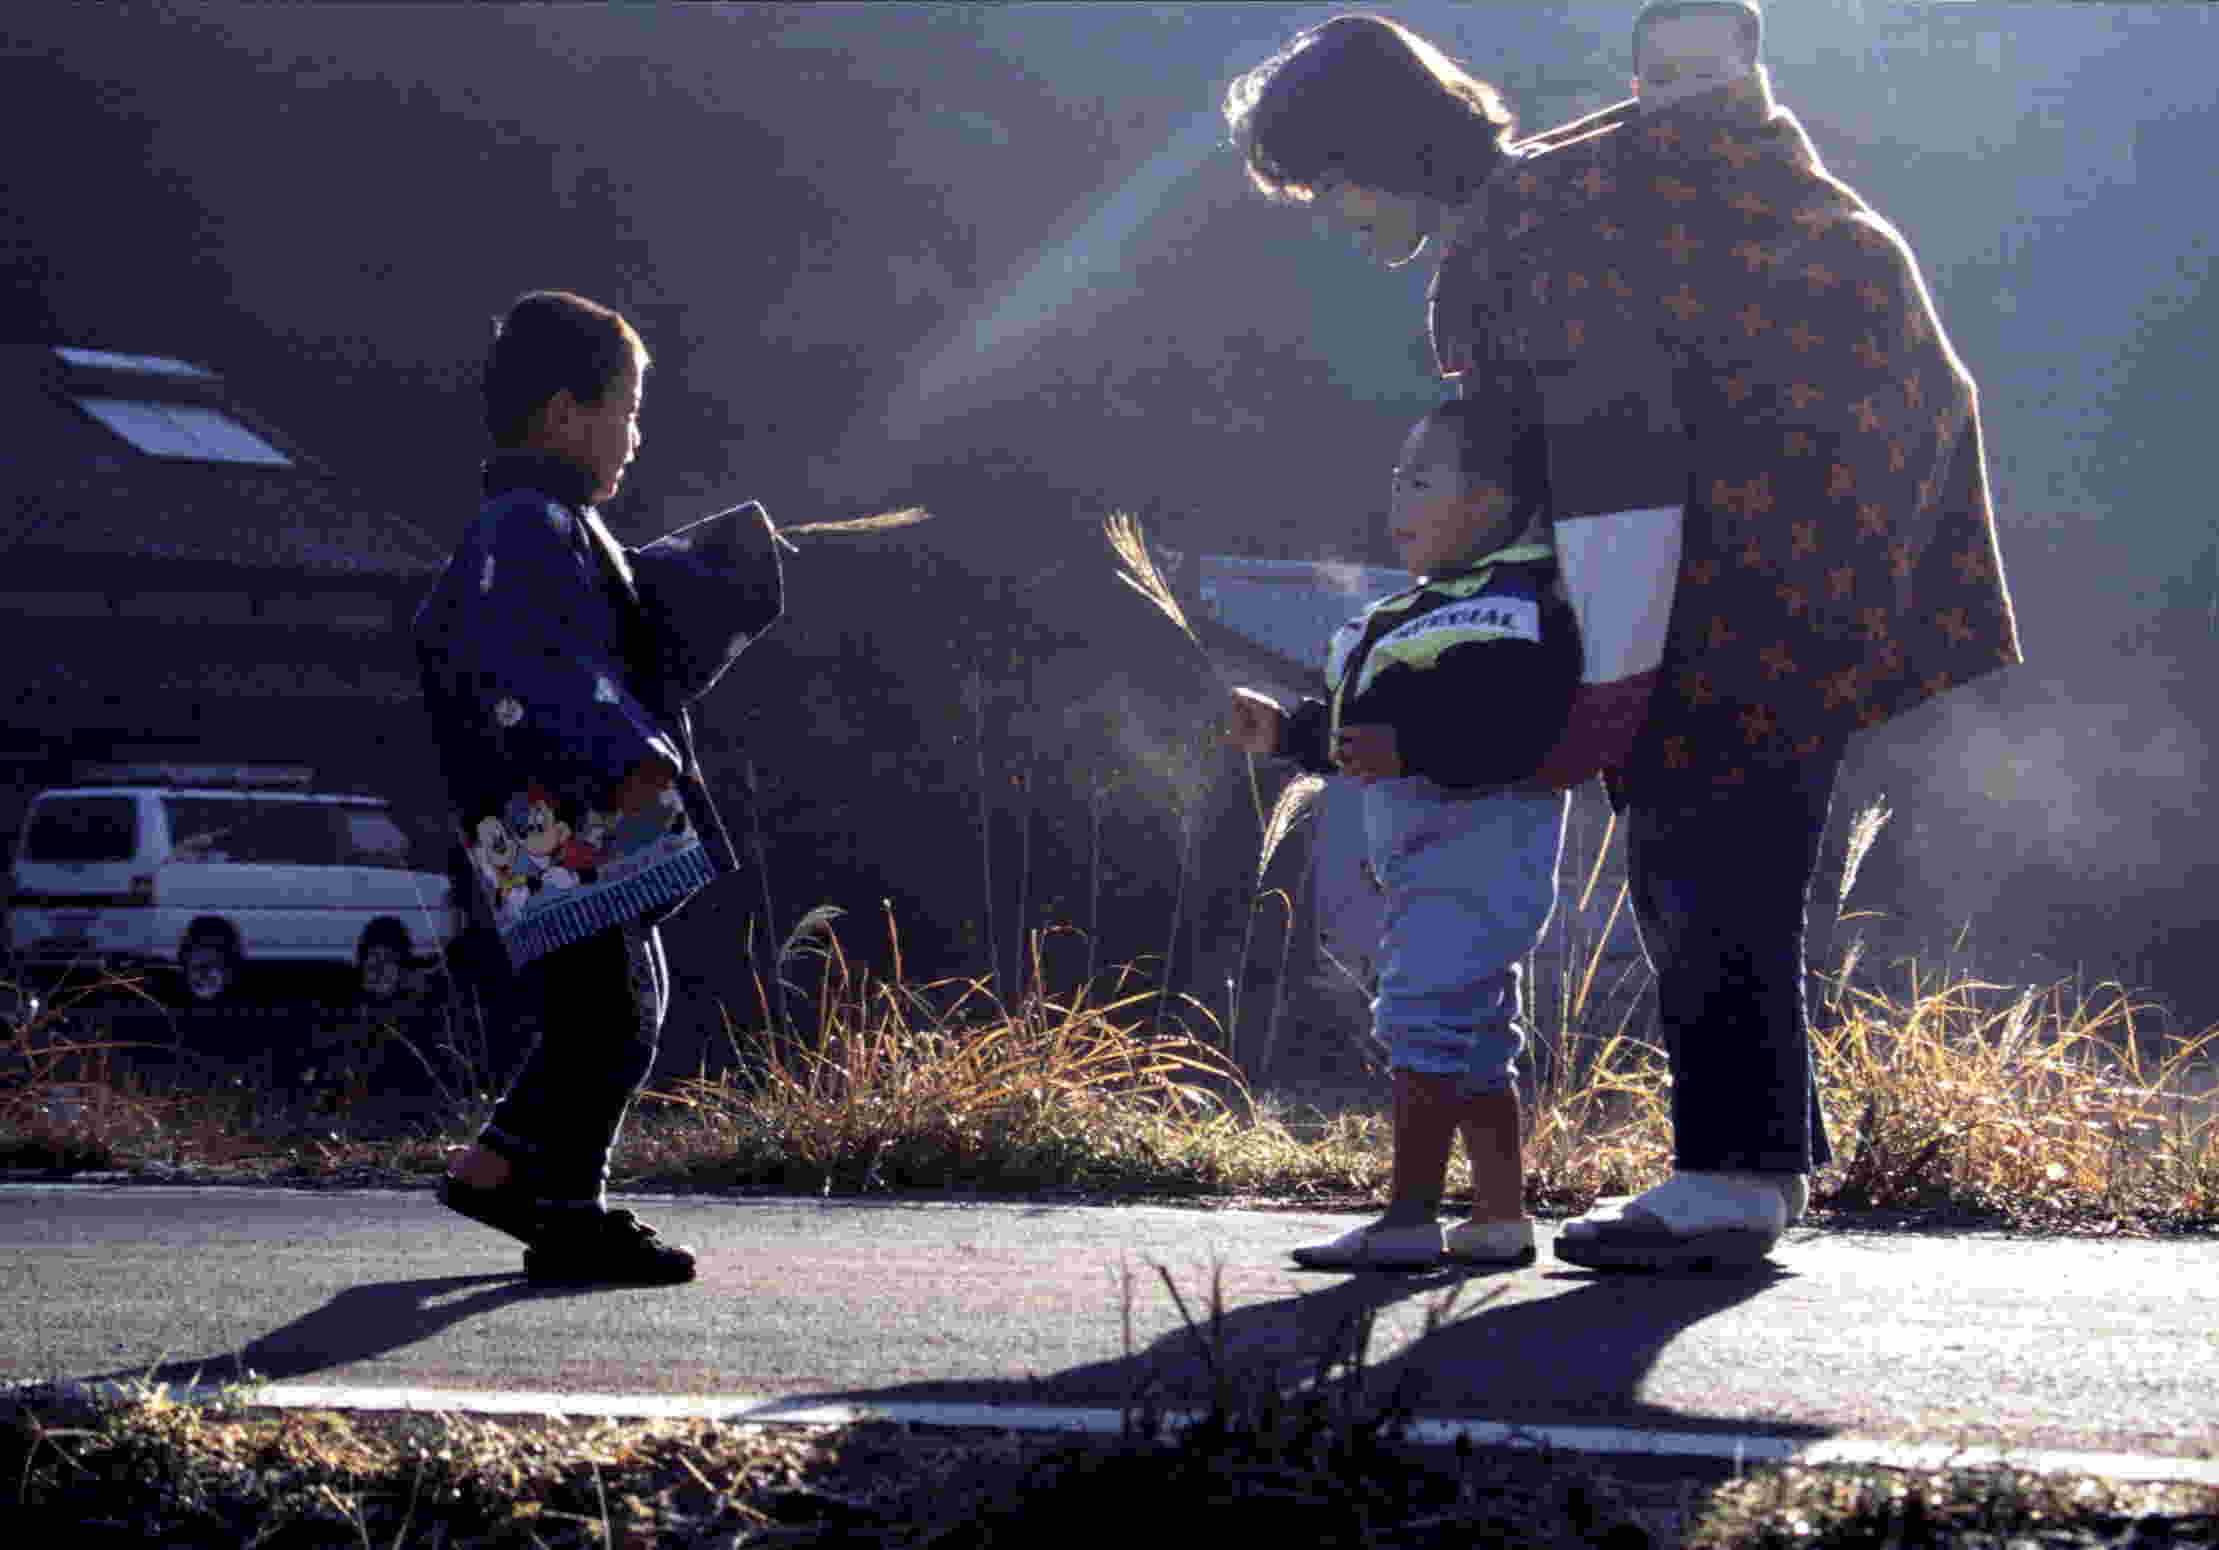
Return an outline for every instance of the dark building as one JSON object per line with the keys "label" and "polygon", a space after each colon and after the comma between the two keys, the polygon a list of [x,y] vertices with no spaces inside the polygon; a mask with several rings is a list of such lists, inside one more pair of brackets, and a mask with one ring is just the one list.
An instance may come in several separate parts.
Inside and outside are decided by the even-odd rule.
{"label": "dark building", "polygon": [[0,631],[6,632],[5,733],[0,738],[0,830],[11,848],[28,797],[91,762],[159,760],[310,765],[324,787],[377,791],[429,832],[439,808],[405,622],[445,557],[445,548],[414,523],[381,507],[227,388],[220,374],[188,361],[67,345],[0,346],[0,412],[11,429],[0,537]]}

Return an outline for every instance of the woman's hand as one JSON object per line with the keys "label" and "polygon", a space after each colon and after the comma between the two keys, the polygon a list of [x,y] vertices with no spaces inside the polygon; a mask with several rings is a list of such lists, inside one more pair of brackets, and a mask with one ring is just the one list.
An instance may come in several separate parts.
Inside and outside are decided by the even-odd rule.
{"label": "woman's hand", "polygon": [[1373,780],[1400,777],[1404,772],[1394,727],[1390,724],[1363,724],[1341,727],[1332,752],[1334,763],[1343,774],[1357,777],[1367,783]]}
{"label": "woman's hand", "polygon": [[1270,697],[1249,689],[1235,687],[1231,695],[1231,722],[1225,735],[1227,742],[1248,753],[1268,756],[1278,753],[1283,739],[1286,715],[1282,706]]}

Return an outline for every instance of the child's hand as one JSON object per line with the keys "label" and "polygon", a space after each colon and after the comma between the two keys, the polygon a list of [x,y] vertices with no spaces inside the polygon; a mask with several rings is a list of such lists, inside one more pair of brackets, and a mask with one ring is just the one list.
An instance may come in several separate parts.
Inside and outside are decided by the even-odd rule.
{"label": "child's hand", "polygon": [[1232,690],[1231,722],[1226,734],[1226,741],[1248,753],[1269,756],[1278,752],[1283,738],[1286,713],[1277,701],[1255,691],[1237,687]]}
{"label": "child's hand", "polygon": [[657,756],[638,760],[617,787],[613,800],[618,814],[628,816],[647,810],[657,805],[663,792],[677,779],[678,771],[667,759]]}
{"label": "child's hand", "polygon": [[1391,724],[1364,724],[1341,727],[1333,751],[1334,764],[1342,773],[1357,777],[1367,783],[1377,779],[1400,777],[1404,773],[1395,730]]}

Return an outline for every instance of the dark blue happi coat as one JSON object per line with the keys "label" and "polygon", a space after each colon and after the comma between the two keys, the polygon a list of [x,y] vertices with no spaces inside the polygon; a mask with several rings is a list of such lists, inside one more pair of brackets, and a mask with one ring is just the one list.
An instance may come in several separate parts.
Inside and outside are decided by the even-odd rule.
{"label": "dark blue happi coat", "polygon": [[515,967],[625,920],[660,921],[738,861],[697,765],[688,710],[782,610],[782,575],[769,516],[754,502],[704,519],[636,550],[617,545],[592,509],[587,475],[561,458],[504,452],[486,464],[483,505],[415,619],[415,643],[437,752],[453,805],[453,821],[488,913]]}

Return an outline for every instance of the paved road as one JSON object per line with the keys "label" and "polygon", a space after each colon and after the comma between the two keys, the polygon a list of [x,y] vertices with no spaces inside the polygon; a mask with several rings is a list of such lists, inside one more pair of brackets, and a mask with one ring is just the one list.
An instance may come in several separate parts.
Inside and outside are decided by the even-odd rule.
{"label": "paved road", "polygon": [[[1483,1419],[2219,1459],[2219,1240],[2045,1240],[1797,1231],[1761,1277],[1604,1277],[1551,1260],[1512,1274],[1326,1275],[1295,1270],[1284,1249],[1346,1228],[1347,1217],[1019,1204],[775,1199],[632,1201],[670,1236],[702,1249],[702,1278],[687,1288],[537,1292],[525,1286],[510,1242],[440,1210],[427,1193],[18,1185],[0,1189],[0,1379],[223,1381],[245,1367],[280,1381],[396,1388],[769,1395],[821,1401],[1115,1406],[1147,1383],[1171,1401],[1201,1397],[1208,1373],[1155,1267],[1163,1266],[1200,1317],[1214,1276],[1224,1299],[1223,1348],[1242,1369],[1292,1383],[1352,1321],[1373,1318],[1371,1382],[1416,1384],[1426,1414]],[[1452,1290],[1461,1294],[1438,1329],[1427,1318]]]}

